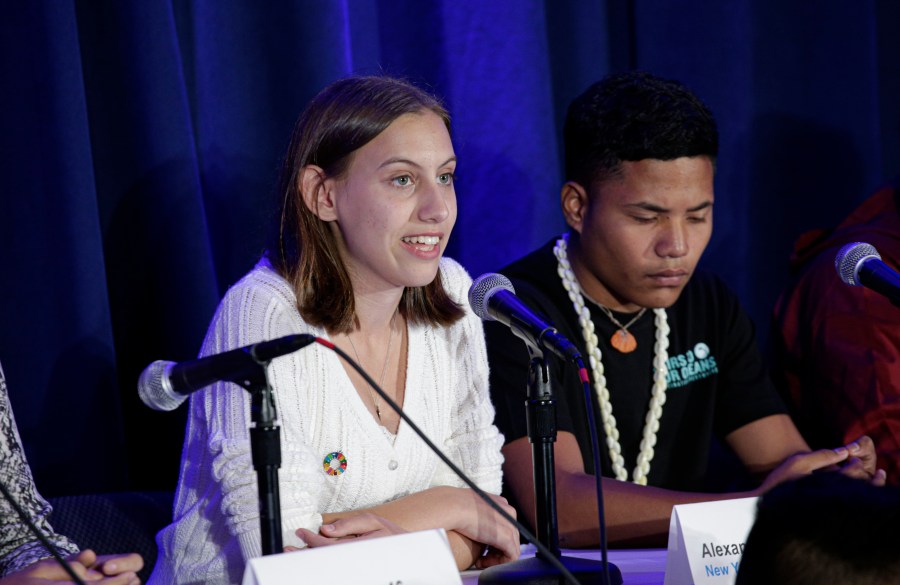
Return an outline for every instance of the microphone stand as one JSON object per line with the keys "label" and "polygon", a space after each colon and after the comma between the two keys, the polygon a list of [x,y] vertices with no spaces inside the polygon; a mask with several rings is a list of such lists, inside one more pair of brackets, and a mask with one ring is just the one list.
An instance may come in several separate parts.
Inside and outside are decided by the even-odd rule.
{"label": "microphone stand", "polygon": [[[528,376],[526,406],[526,417],[529,440],[532,445],[535,503],[535,529],[538,540],[582,583],[602,583],[605,578],[604,563],[593,560],[562,556],[559,547],[557,507],[555,485],[554,446],[557,436],[555,400],[548,368],[542,350],[526,343],[531,358]],[[479,576],[478,585],[524,584],[533,585],[554,585],[565,582],[559,570],[539,552],[533,558],[523,559],[485,569]],[[622,585],[621,571],[614,565],[606,562],[609,572],[608,585]]]}
{"label": "microphone stand", "polygon": [[270,360],[261,360],[251,353],[256,367],[249,367],[243,372],[244,376],[231,380],[251,392],[251,418],[253,425],[250,429],[251,453],[254,468],[257,474],[258,491],[260,506],[260,522],[262,554],[267,555],[283,553],[283,545],[281,527],[280,504],[278,473],[281,464],[280,431],[276,421],[277,416],[274,398],[274,393],[268,380],[267,369]]}

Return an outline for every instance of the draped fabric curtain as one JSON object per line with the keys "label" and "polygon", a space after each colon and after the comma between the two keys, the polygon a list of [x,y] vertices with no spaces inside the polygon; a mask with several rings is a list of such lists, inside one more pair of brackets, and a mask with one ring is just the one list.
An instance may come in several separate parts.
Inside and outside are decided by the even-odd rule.
{"label": "draped fabric curtain", "polygon": [[406,77],[444,96],[454,119],[453,137],[459,160],[459,219],[448,251],[475,275],[501,267],[564,229],[557,201],[562,176],[561,125],[567,103],[592,82],[611,72],[640,68],[687,83],[717,114],[721,133],[714,235],[703,264],[719,272],[739,294],[764,335],[773,301],[787,278],[786,263],[793,241],[803,230],[833,225],[879,184],[900,172],[900,44],[896,32],[900,8],[892,1],[682,0],[312,0],[252,2],[39,0],[4,4],[0,21],[0,352],[19,426],[39,487],[47,494],[174,487],[186,413],[155,413],[140,404],[135,391],[138,372],[155,359],[185,360],[195,356],[219,298],[260,257],[271,221],[275,178],[294,121],[306,103],[325,83],[350,74],[386,73]]}

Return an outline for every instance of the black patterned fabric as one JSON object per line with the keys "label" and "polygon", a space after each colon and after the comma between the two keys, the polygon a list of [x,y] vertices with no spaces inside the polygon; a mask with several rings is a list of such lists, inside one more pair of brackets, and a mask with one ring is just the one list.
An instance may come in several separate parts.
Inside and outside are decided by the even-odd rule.
{"label": "black patterned fabric", "polygon": [[172,518],[173,492],[120,492],[115,493],[66,496],[51,498],[53,509],[50,519],[54,527],[79,543],[80,547],[93,549],[99,555],[133,552],[140,554],[144,560],[144,569],[137,574],[146,583],[157,557],[156,533],[168,524]]}
{"label": "black patterned fabric", "polygon": [[[26,511],[35,525],[64,556],[79,551],[78,547],[67,538],[54,532],[47,520],[52,508],[38,493],[25,457],[8,397],[5,377],[0,367],[0,480],[20,506]],[[0,577],[21,569],[40,559],[52,556],[21,520],[5,497],[0,496]]]}

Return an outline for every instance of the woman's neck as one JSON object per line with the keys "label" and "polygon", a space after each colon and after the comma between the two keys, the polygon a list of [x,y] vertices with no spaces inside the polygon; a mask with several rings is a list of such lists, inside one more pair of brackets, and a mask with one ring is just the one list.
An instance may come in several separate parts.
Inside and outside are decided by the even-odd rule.
{"label": "woman's neck", "polygon": [[402,288],[398,291],[381,291],[374,293],[354,294],[355,312],[358,323],[358,332],[364,336],[378,337],[395,323],[399,305],[402,294]]}

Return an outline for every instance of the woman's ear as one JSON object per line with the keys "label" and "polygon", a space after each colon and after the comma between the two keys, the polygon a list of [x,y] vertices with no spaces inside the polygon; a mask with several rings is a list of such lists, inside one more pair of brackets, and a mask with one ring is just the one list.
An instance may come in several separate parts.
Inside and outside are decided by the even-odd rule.
{"label": "woman's ear", "polygon": [[568,181],[563,186],[561,190],[561,207],[567,224],[577,232],[581,233],[585,215],[587,213],[588,201],[587,193],[584,187],[579,183],[572,181]]}
{"label": "woman's ear", "polygon": [[315,165],[307,165],[301,169],[298,179],[298,186],[304,202],[309,210],[323,221],[334,221],[336,217],[333,195],[333,183],[322,168]]}

